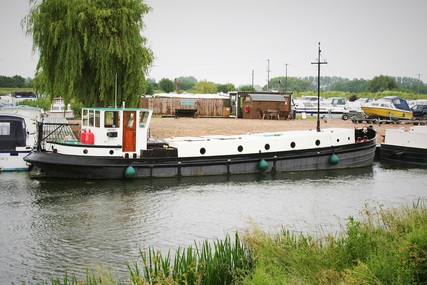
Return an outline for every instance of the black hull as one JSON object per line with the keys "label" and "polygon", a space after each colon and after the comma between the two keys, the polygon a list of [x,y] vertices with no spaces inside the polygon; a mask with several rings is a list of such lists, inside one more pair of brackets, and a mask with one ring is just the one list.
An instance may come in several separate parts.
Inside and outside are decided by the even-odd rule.
{"label": "black hull", "polygon": [[[24,159],[43,171],[42,174],[47,177],[86,179],[111,179],[136,177],[140,178],[163,177],[184,177],[214,175],[245,174],[264,172],[284,172],[318,170],[337,169],[361,167],[372,165],[375,155],[375,140],[332,148],[313,149],[298,151],[287,151],[271,153],[264,153],[245,155],[223,156],[192,158],[134,158],[112,157],[73,156],[47,152],[33,152]],[[334,153],[338,158],[338,162],[330,159]]]}
{"label": "black hull", "polygon": [[385,144],[383,143],[380,148],[380,161],[389,161],[403,163],[410,164],[414,165],[427,166],[427,149],[415,148],[407,147],[392,145]]}

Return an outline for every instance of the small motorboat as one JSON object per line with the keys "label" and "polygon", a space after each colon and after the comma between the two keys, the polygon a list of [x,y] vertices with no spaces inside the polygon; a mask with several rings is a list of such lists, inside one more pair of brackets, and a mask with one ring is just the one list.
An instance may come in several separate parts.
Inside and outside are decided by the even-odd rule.
{"label": "small motorboat", "polygon": [[21,106],[4,107],[0,108],[0,171],[24,171],[29,170],[30,164],[24,161],[24,157],[29,154],[36,145],[37,135],[37,124],[42,118],[42,110],[39,108],[21,105]]}
{"label": "small motorboat", "polygon": [[402,98],[395,96],[387,96],[380,99],[373,101],[368,102],[361,105],[361,108],[366,115],[370,118],[387,119],[395,120],[406,119],[412,119],[412,112],[406,100]]}
{"label": "small motorboat", "polygon": [[66,107],[64,100],[60,97],[58,97],[53,99],[53,104],[52,102],[51,109],[46,113],[50,116],[56,116],[68,118],[74,118],[74,112],[71,108],[71,105],[69,104],[68,103]]}

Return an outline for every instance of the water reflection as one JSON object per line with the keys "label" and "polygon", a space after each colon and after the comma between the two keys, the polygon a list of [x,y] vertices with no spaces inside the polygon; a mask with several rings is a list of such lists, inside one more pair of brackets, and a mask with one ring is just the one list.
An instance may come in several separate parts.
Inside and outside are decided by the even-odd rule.
{"label": "water reflection", "polygon": [[[379,203],[383,205],[394,205],[404,203],[425,195],[427,170],[418,168],[412,169],[394,169],[377,163],[372,167],[334,171],[322,171],[249,175],[218,176],[198,178],[94,181],[60,180],[32,180],[24,173],[0,174],[1,189],[0,194],[0,224],[2,231],[0,235],[0,283],[38,282],[53,276],[58,277],[67,269],[71,272],[84,275],[86,265],[99,263],[116,269],[121,276],[128,275],[124,263],[139,260],[139,248],[144,249],[151,246],[164,251],[190,245],[195,241],[218,238],[222,239],[226,233],[233,233],[237,230],[244,231],[253,224],[265,230],[274,231],[284,226],[292,230],[308,232],[315,232],[319,230],[338,231],[342,222],[350,215],[357,216],[367,202]],[[406,187],[409,182],[419,187]]]}

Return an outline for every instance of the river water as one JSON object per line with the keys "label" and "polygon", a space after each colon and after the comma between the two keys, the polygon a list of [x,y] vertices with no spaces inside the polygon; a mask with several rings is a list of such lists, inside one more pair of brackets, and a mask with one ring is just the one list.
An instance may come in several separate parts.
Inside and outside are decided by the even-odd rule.
{"label": "river water", "polygon": [[284,173],[273,175],[252,175],[181,179],[114,181],[32,180],[27,173],[0,173],[0,284],[36,284],[54,277],[62,277],[66,270],[81,278],[85,273],[86,267],[94,268],[99,264],[112,270],[123,282],[128,281],[128,272],[125,263],[140,262],[139,250],[145,250],[150,246],[165,252],[206,240],[223,239],[227,233],[232,235],[237,231],[244,231],[255,225],[266,231],[273,232],[283,227],[305,233],[338,232],[350,216],[359,217],[365,205],[391,207],[407,204],[427,196],[427,168],[400,168],[375,162],[373,166],[359,169],[294,173]]}

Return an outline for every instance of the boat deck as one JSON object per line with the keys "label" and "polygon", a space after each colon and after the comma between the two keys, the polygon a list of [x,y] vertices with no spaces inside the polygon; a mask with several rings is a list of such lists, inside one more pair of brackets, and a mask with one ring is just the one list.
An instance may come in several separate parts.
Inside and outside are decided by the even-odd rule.
{"label": "boat deck", "polygon": [[78,141],[72,130],[67,119],[65,117],[61,117],[49,116],[44,119],[43,134],[43,138],[46,138],[46,140],[57,141]]}

